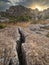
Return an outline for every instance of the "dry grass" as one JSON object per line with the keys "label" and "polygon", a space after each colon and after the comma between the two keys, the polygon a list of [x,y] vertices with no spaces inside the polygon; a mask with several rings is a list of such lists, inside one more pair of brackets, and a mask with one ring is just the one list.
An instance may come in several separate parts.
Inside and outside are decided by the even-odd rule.
{"label": "dry grass", "polygon": [[39,23],[42,24],[48,24],[49,22],[49,21],[45,20],[39,20]]}
{"label": "dry grass", "polygon": [[32,23],[30,22],[18,22],[16,23],[0,23],[2,25],[6,25],[7,27],[11,26],[9,27],[14,26],[18,26],[23,27],[27,27]]}
{"label": "dry grass", "polygon": [[11,26],[9,27],[13,26],[16,26],[27,27],[31,24],[49,24],[49,21],[45,20],[36,20],[38,21],[33,20],[31,21],[29,21],[27,22],[28,21],[24,22],[22,20],[22,22],[10,23],[0,23],[2,25]]}
{"label": "dry grass", "polygon": [[31,24],[48,24],[49,22],[49,21],[45,20],[32,20]]}
{"label": "dry grass", "polygon": [[19,23],[19,21],[16,25],[16,26],[27,27],[30,25],[30,22],[23,22]]}

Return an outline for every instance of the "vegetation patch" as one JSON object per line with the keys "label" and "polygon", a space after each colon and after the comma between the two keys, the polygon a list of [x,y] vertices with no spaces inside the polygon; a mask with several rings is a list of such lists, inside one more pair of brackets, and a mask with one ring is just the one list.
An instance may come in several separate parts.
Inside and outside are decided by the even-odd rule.
{"label": "vegetation patch", "polygon": [[14,16],[4,13],[6,14],[2,14],[2,17],[4,17],[8,18],[10,23],[21,22],[25,21],[23,22],[28,21],[29,21],[33,18],[32,17],[27,15],[18,16]]}
{"label": "vegetation patch", "polygon": [[0,24],[0,29],[2,29],[6,27],[6,25],[2,24]]}
{"label": "vegetation patch", "polygon": [[21,22],[30,21],[31,19],[31,17],[29,16],[18,16],[16,17],[9,17],[10,22],[12,23]]}
{"label": "vegetation patch", "polygon": [[45,36],[49,37],[49,31],[48,34]]}

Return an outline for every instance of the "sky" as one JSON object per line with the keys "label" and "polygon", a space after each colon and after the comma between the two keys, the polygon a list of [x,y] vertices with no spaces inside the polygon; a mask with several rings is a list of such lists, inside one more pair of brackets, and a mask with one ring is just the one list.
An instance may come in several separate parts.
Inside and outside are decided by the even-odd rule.
{"label": "sky", "polygon": [[30,8],[35,9],[36,8],[40,11],[44,10],[45,9],[49,8],[49,0],[0,0],[0,10],[4,10],[10,7],[10,6],[14,6],[19,4],[22,5],[23,5]]}

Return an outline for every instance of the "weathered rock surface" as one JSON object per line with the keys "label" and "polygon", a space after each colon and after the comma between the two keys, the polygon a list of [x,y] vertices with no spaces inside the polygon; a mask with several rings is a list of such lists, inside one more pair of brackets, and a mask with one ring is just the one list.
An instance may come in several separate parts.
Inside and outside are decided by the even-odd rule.
{"label": "weathered rock surface", "polygon": [[[26,41],[25,44],[22,45],[25,50],[26,53],[27,65],[49,65],[49,38],[46,37],[47,37],[41,34],[34,33],[36,32],[29,29],[29,27],[28,28],[24,28],[24,31],[25,31],[24,33],[25,33],[26,36]],[[13,65],[18,65],[19,62],[18,62],[18,56],[17,56],[17,53],[15,48],[16,48],[16,41],[19,36],[19,34],[18,34],[17,29],[18,27],[9,27],[2,30],[0,30],[0,65],[4,65],[4,63],[5,63],[5,65],[8,65],[8,64],[11,58],[12,58],[13,61]],[[5,62],[4,62],[5,61]]]}
{"label": "weathered rock surface", "polygon": [[30,30],[35,32],[37,34],[46,35],[49,31],[49,24],[44,24],[46,25],[42,24],[44,25],[40,24],[36,24],[34,25],[35,24],[29,26],[29,28]]}
{"label": "weathered rock surface", "polygon": [[[18,31],[15,29],[15,32],[13,28],[5,28],[6,29],[0,30],[0,63],[2,63],[0,64],[1,65],[1,64],[4,65],[5,64],[5,65],[8,65],[11,58],[13,59],[13,63],[14,63],[14,65],[15,65],[16,63],[18,64],[18,57],[17,57],[17,52],[16,52],[16,41],[15,40],[17,38],[17,34],[16,31]],[[16,34],[16,36],[15,35]],[[16,37],[16,38],[15,38]]]}

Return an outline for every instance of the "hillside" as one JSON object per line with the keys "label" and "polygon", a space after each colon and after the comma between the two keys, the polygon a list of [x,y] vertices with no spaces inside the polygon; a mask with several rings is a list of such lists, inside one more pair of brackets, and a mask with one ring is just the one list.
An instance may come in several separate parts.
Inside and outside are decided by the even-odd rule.
{"label": "hillside", "polygon": [[11,17],[11,15],[14,16],[25,16],[26,15],[30,16],[30,9],[25,7],[21,5],[16,5],[18,6],[12,6],[7,10],[6,11]]}
{"label": "hillside", "polygon": [[29,21],[33,19],[35,20],[38,19],[39,12],[38,9],[33,10],[30,8],[25,7],[21,5],[18,5],[14,6],[9,7],[9,9],[8,9],[4,12],[1,11],[0,14],[2,17],[5,17],[10,19],[10,21]]}
{"label": "hillside", "polygon": [[41,21],[39,20],[45,20],[49,19],[49,8],[43,11],[39,11],[37,8],[33,10],[34,9],[27,8],[21,5],[18,5],[14,6],[8,7],[10,8],[5,10],[7,11],[3,12],[1,11],[0,13],[1,17],[5,17],[5,18],[9,19],[10,22],[17,22],[20,21],[18,22],[22,21],[20,22],[24,21],[22,22],[27,21],[39,21],[37,20]]}

